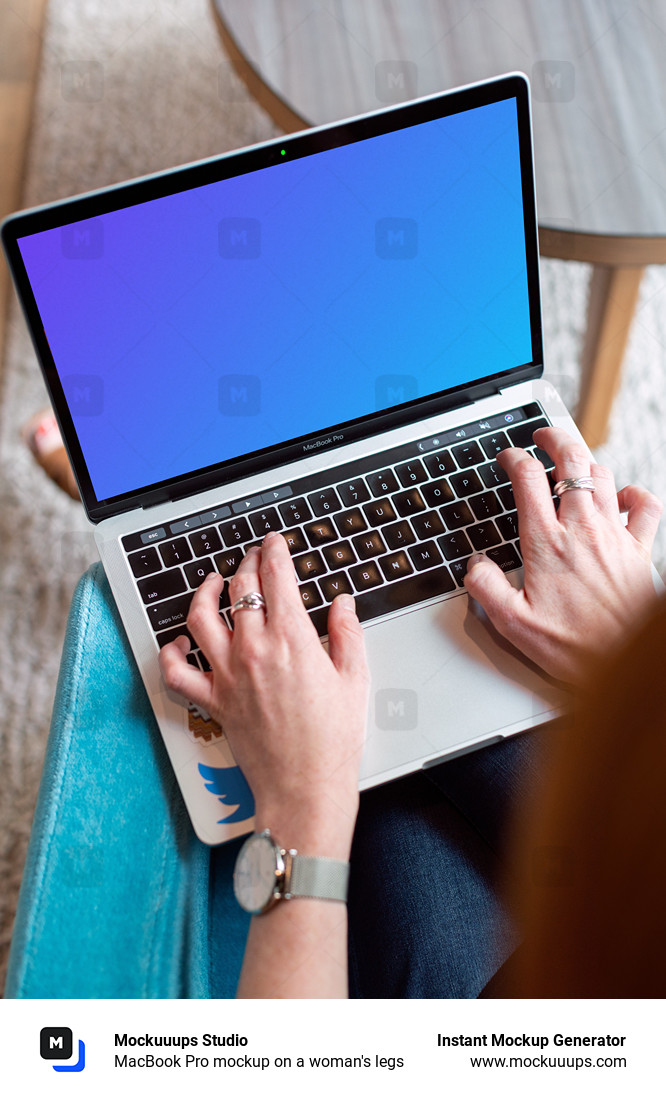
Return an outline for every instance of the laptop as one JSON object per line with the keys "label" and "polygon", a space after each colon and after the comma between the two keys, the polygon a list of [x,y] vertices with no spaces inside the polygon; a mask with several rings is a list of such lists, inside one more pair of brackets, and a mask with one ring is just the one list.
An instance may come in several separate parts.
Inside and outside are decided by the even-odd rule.
{"label": "laptop", "polygon": [[[522,565],[513,493],[495,455],[509,444],[533,449],[533,429],[550,422],[581,438],[555,390],[544,382],[537,239],[528,82],[522,74],[509,74],[17,214],[2,224],[4,248],[111,588],[197,835],[211,845],[252,830],[253,799],[219,725],[165,688],[158,668],[158,649],[185,629],[193,592],[212,569],[230,578],[247,549],[272,529],[285,533],[307,612],[325,645],[327,610],[336,593],[352,591],[365,632],[372,684],[360,788],[373,786],[546,722],[562,703],[556,686],[498,636],[464,591],[469,554],[482,549],[520,586]],[[188,660],[207,671],[206,655],[194,645]],[[226,584],[219,613],[231,627]]]}

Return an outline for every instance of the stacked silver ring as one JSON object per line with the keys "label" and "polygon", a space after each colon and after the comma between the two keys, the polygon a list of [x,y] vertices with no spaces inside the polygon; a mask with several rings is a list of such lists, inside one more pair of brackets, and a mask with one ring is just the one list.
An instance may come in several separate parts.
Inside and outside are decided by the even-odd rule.
{"label": "stacked silver ring", "polygon": [[234,603],[231,607],[231,613],[232,617],[238,610],[265,610],[266,604],[264,597],[258,592],[253,591],[243,596]]}
{"label": "stacked silver ring", "polygon": [[576,489],[582,489],[594,493],[595,489],[593,478],[590,476],[585,476],[574,478],[566,478],[557,482],[554,487],[554,492],[560,498],[565,492]]}

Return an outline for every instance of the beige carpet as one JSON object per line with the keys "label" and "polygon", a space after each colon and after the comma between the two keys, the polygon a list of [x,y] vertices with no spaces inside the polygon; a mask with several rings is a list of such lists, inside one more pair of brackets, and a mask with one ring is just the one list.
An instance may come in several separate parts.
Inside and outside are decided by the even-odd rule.
{"label": "beige carpet", "polygon": [[[252,102],[226,63],[204,0],[51,0],[48,18],[24,205],[35,204],[270,137],[275,129],[266,115]],[[13,918],[47,734],[66,614],[76,579],[95,554],[81,509],[54,489],[20,445],[18,426],[46,400],[32,348],[17,310],[12,310],[0,410],[0,636],[3,642],[0,663],[0,975],[1,988]],[[646,277],[606,456],[623,483],[634,479],[650,486],[666,500],[666,292],[665,271],[653,268]],[[578,388],[576,362],[583,328],[588,272],[584,267],[553,262],[543,264],[543,298],[548,371],[571,404]],[[663,530],[655,556],[662,570],[666,565],[666,541]]]}

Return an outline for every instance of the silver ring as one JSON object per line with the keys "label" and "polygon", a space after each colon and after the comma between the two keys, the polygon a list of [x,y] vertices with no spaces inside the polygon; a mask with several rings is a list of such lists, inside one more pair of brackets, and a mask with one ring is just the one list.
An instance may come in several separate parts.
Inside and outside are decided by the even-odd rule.
{"label": "silver ring", "polygon": [[231,615],[240,610],[265,610],[266,604],[264,597],[258,592],[253,591],[243,596],[234,603],[231,608]]}
{"label": "silver ring", "polygon": [[595,489],[593,478],[590,475],[576,478],[566,478],[557,482],[554,487],[554,492],[560,498],[565,492],[576,489],[582,489],[594,493]]}

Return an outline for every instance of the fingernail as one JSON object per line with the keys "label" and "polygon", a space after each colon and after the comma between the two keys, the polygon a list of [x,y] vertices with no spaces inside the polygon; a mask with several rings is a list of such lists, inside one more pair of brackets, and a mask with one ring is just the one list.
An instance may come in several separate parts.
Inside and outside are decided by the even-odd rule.
{"label": "fingernail", "polygon": [[337,603],[346,611],[355,611],[355,600],[352,594],[347,593],[343,593],[335,598]]}
{"label": "fingernail", "polygon": [[468,561],[467,566],[467,574],[476,565],[480,563],[485,562],[486,558],[484,554],[476,553],[471,556]]}
{"label": "fingernail", "polygon": [[269,531],[264,537],[264,544],[270,541],[274,541],[277,538],[282,536],[276,531]]}

